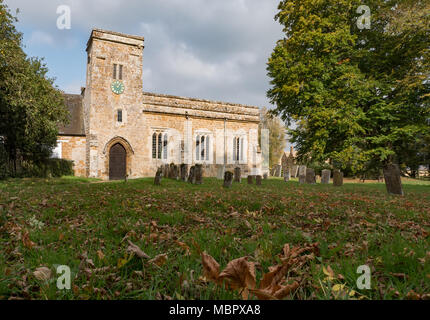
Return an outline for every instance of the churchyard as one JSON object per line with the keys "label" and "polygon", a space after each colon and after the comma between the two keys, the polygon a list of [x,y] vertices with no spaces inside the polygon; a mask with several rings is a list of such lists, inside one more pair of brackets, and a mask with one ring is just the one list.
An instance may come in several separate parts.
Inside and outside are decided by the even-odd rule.
{"label": "churchyard", "polygon": [[[257,185],[255,179],[241,179],[240,184],[231,172],[226,182],[213,178],[203,178],[203,184],[193,184],[176,179],[160,178],[157,185],[152,178],[109,182],[80,178],[66,177],[59,179],[12,179],[0,182],[0,299],[247,299],[268,298],[276,293],[265,296],[260,293],[244,295],[244,289],[224,287],[216,281],[217,273],[236,259],[245,257],[235,276],[250,284],[247,266],[255,266],[255,288],[262,288],[269,271],[276,272],[275,266],[285,263],[287,255],[291,258],[281,284],[289,289],[279,296],[285,299],[428,299],[430,292],[430,182],[408,179],[402,180],[405,196],[394,196],[387,193],[384,183],[372,182],[361,183],[345,179],[342,185],[322,184],[319,178],[313,183],[312,171],[300,178],[312,183],[299,183],[296,177],[259,179],[261,185]],[[67,266],[71,271],[70,289],[58,289],[57,266]],[[370,271],[370,289],[357,287],[359,266],[367,266]]]}

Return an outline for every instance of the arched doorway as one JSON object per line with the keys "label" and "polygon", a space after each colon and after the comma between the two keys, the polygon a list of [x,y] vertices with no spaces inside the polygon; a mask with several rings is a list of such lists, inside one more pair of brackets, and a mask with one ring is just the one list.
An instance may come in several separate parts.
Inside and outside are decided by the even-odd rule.
{"label": "arched doorway", "polygon": [[109,155],[109,180],[120,180],[125,178],[126,174],[126,151],[121,143],[116,143],[110,148]]}

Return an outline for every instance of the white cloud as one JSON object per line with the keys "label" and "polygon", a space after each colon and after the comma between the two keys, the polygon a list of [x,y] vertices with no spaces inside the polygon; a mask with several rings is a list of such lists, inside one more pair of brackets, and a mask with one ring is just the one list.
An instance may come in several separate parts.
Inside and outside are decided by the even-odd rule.
{"label": "white cloud", "polygon": [[38,31],[33,31],[27,42],[27,45],[38,46],[48,45],[51,46],[54,44],[54,39],[51,35],[46,32],[36,30]]}

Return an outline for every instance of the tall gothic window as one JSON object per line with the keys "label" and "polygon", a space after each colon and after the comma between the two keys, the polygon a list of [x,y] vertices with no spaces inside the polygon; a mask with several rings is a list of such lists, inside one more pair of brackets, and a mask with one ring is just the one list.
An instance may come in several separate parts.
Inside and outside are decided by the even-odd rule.
{"label": "tall gothic window", "polygon": [[244,157],[244,138],[242,137],[234,137],[233,140],[233,160],[236,161],[243,161]]}
{"label": "tall gothic window", "polygon": [[124,79],[123,78],[123,65],[115,64],[113,64],[113,79],[120,80]]}
{"label": "tall gothic window", "polygon": [[167,160],[168,146],[168,137],[167,133],[154,133],[152,137],[152,158],[155,159],[162,159]]}
{"label": "tall gothic window", "polygon": [[209,161],[210,143],[210,137],[207,135],[197,135],[196,140],[196,160],[199,161]]}

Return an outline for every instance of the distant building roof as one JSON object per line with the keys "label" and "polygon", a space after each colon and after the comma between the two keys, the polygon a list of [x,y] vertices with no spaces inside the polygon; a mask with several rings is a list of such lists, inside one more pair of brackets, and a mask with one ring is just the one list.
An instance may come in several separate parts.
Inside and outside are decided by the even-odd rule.
{"label": "distant building roof", "polygon": [[69,123],[66,125],[60,125],[59,130],[59,134],[65,136],[69,135],[76,136],[74,135],[80,136],[85,135],[84,121],[83,116],[83,109],[82,111],[83,105],[83,99],[82,95],[74,94],[63,94],[65,99],[66,106],[67,106],[70,114],[69,117]]}

